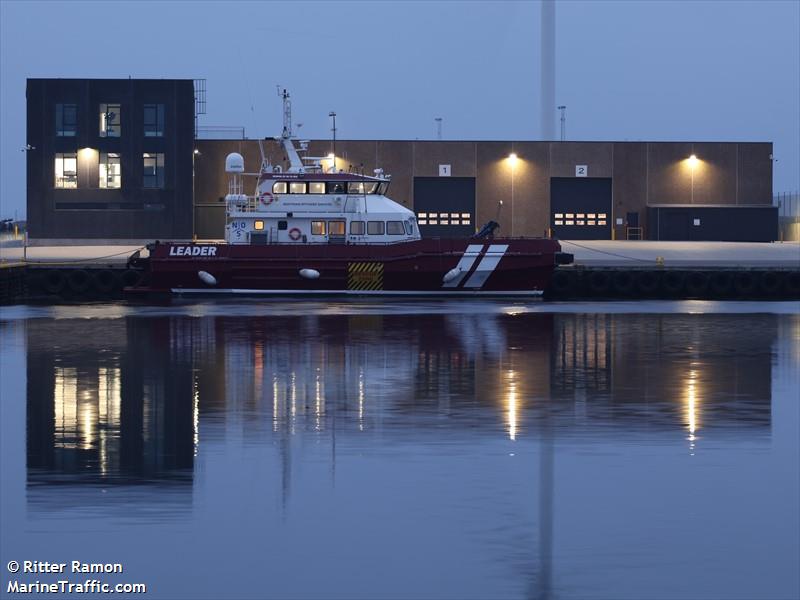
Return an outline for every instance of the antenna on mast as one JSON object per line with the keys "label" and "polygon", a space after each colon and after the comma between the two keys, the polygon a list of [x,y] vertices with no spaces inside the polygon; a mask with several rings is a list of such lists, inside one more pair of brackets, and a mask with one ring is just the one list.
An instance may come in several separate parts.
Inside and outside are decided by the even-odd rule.
{"label": "antenna on mast", "polygon": [[283,102],[283,127],[282,138],[287,139],[292,137],[291,107],[290,95],[286,89],[281,90],[281,86],[277,86],[279,97],[281,97]]}

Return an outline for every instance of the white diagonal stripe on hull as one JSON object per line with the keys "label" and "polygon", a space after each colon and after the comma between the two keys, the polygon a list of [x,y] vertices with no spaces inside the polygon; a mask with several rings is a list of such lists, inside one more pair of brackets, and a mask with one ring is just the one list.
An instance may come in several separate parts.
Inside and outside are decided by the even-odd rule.
{"label": "white diagonal stripe on hull", "polygon": [[480,262],[476,270],[463,286],[466,288],[481,288],[485,282],[497,266],[508,248],[508,245],[496,244],[498,245],[490,245],[486,253]]}
{"label": "white diagonal stripe on hull", "polygon": [[448,288],[457,287],[463,279],[469,272],[483,248],[483,244],[479,244],[468,246],[459,262],[455,268],[460,270],[459,274],[451,280],[443,284],[443,287]]}

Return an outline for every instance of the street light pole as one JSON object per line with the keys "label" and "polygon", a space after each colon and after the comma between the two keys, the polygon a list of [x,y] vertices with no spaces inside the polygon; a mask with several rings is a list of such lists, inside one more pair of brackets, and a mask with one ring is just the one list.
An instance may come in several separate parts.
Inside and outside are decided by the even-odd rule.
{"label": "street light pole", "polygon": [[560,135],[561,142],[565,141],[565,115],[566,105],[562,105],[557,107],[560,112],[560,128],[561,126]]}
{"label": "street light pole", "polygon": [[442,122],[443,118],[441,117],[436,117],[435,120],[437,123],[437,139],[440,140],[442,139]]}
{"label": "street light pole", "polygon": [[335,158],[336,154],[336,150],[335,146],[336,142],[336,112],[330,110],[329,115],[332,119],[332,132],[333,136],[332,143],[332,152]]}

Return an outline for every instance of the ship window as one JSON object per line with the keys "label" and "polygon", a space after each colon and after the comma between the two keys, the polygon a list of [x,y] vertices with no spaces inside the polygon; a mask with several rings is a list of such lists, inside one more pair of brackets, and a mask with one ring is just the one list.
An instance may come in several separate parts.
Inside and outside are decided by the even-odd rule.
{"label": "ship window", "polygon": [[337,220],[335,221],[329,221],[328,224],[329,231],[329,235],[334,236],[345,236],[345,221],[341,220]]}
{"label": "ship window", "polygon": [[272,190],[273,194],[283,194],[287,193],[287,183],[283,181],[273,183]]}
{"label": "ship window", "polygon": [[72,137],[76,136],[77,130],[77,104],[56,104],[56,136],[67,137]]}
{"label": "ship window", "polygon": [[326,221],[311,221],[311,235],[325,235],[326,231]]}
{"label": "ship window", "polygon": [[121,176],[120,155],[117,153],[101,153],[99,164],[99,188],[121,188]]}
{"label": "ship window", "polygon": [[288,222],[285,220],[279,220],[277,224],[277,228],[279,231],[283,231],[288,229]]}
{"label": "ship window", "polygon": [[99,116],[100,120],[99,137],[120,137],[121,131],[121,108],[120,104],[108,104],[104,103],[100,105]]}
{"label": "ship window", "polygon": [[365,231],[365,221],[351,221],[350,226],[350,235],[364,235]]}
{"label": "ship window", "polygon": [[413,231],[413,226],[411,222],[412,221],[405,221],[404,224],[405,231],[406,235],[412,235]]}
{"label": "ship window", "polygon": [[327,182],[327,194],[341,194],[345,193],[346,187],[344,182]]}
{"label": "ship window", "polygon": [[404,235],[404,227],[402,221],[387,221],[387,235]]}
{"label": "ship window", "polygon": [[373,182],[365,182],[364,185],[365,193],[368,194],[375,194],[377,190],[378,186],[378,184]]}
{"label": "ship window", "polygon": [[289,187],[289,194],[306,194],[306,182],[290,182]]}
{"label": "ship window", "polygon": [[164,188],[164,153],[143,153],[143,187],[148,188]]}
{"label": "ship window", "polygon": [[144,137],[162,137],[164,134],[164,104],[144,104],[143,111]]}
{"label": "ship window", "polygon": [[381,195],[385,194],[388,188],[388,182],[383,182],[378,185],[378,189],[377,193]]}
{"label": "ship window", "polygon": [[263,230],[264,228],[264,221],[262,220],[255,220],[254,223],[254,229],[257,230]]}
{"label": "ship window", "polygon": [[55,153],[55,188],[77,188],[77,153]]}
{"label": "ship window", "polygon": [[311,194],[325,194],[325,182],[310,182],[308,192]]}
{"label": "ship window", "polygon": [[369,235],[384,235],[384,221],[368,221],[367,226],[367,231]]}

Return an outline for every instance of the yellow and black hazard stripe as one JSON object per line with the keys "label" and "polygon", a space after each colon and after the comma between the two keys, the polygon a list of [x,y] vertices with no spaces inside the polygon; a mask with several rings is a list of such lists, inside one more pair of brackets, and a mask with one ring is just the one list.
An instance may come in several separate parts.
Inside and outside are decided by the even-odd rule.
{"label": "yellow and black hazard stripe", "polygon": [[383,263],[375,262],[356,262],[354,263],[348,263],[348,290],[367,291],[383,290],[383,281],[384,267]]}

